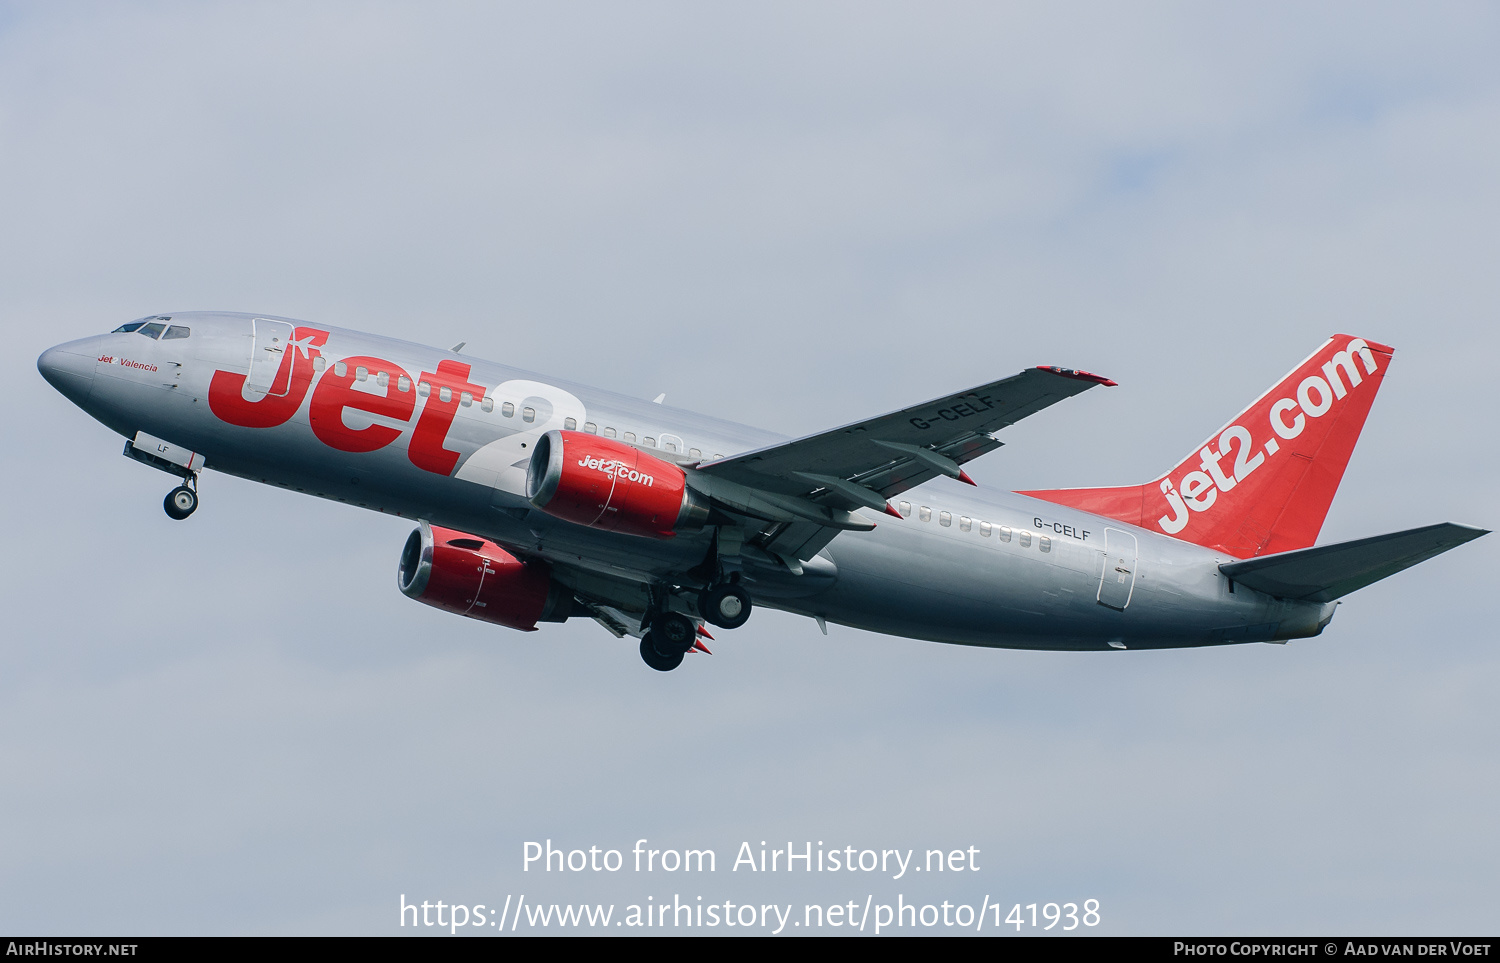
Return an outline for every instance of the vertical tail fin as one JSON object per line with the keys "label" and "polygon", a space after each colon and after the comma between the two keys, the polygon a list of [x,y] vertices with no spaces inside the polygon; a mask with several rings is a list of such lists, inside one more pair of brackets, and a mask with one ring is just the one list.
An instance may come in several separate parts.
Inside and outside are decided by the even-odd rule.
{"label": "vertical tail fin", "polygon": [[1133,487],[1026,491],[1022,494],[1112,518],[1244,558],[1313,546],[1393,353],[1393,348],[1346,335],[1336,335],[1171,471],[1147,485]]}

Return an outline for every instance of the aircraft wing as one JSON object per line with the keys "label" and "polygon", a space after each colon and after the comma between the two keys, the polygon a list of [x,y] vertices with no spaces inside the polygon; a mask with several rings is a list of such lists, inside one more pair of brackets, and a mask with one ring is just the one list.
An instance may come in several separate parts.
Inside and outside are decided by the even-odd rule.
{"label": "aircraft wing", "polygon": [[808,476],[846,481],[887,498],[946,473],[959,478],[961,473],[945,469],[948,461],[954,468],[1002,445],[991,434],[1049,406],[1099,384],[1113,386],[1116,382],[1090,373],[1049,366],[1029,369],[1013,376],[887,414],[791,441],[702,465],[700,472],[760,489],[790,495],[806,495],[829,487]]}
{"label": "aircraft wing", "polygon": [[779,556],[809,559],[841,529],[868,530],[873,524],[849,513],[861,507],[894,513],[885,500],[942,474],[973,484],[961,465],[1002,445],[992,433],[1064,399],[1101,384],[1111,386],[1116,382],[1087,372],[1043,365],[1003,379],[890,413],[784,443],[699,465],[696,474],[705,493],[721,505],[750,516],[786,522],[788,527],[771,535],[767,548]]}

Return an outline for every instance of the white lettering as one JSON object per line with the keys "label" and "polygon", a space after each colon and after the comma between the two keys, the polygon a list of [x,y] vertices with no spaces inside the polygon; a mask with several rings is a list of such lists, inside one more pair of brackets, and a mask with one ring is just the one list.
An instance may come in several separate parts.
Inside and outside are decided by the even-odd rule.
{"label": "white lettering", "polygon": [[1291,439],[1297,437],[1305,427],[1305,416],[1299,412],[1291,424],[1287,424],[1282,416],[1284,412],[1295,410],[1298,404],[1290,399],[1283,398],[1277,401],[1272,407],[1270,413],[1270,419],[1273,430],[1283,439]]}
{"label": "white lettering", "polygon": [[1188,523],[1190,514],[1181,497],[1174,489],[1170,479],[1161,481],[1161,489],[1174,514],[1171,518],[1164,516],[1158,519],[1158,524],[1165,533],[1174,535],[1182,530]]}
{"label": "white lettering", "polygon": [[604,474],[618,479],[640,483],[646,487],[654,487],[654,476],[630,467],[616,460],[603,460],[596,458],[586,457],[577,463],[579,467],[600,471]]}
{"label": "white lettering", "polygon": [[1366,343],[1361,339],[1353,339],[1348,344],[1345,350],[1335,353],[1329,361],[1322,366],[1322,370],[1336,397],[1341,399],[1348,393],[1339,374],[1340,368],[1347,375],[1350,389],[1361,384],[1362,377],[1353,359],[1354,355],[1358,354],[1364,364],[1366,372],[1373,374],[1377,369],[1376,362]]}
{"label": "white lettering", "polygon": [[[1252,459],[1247,456],[1253,444],[1250,433],[1243,427],[1233,424],[1221,434],[1219,441],[1219,451],[1221,455],[1227,457],[1235,441],[1240,442],[1234,470],[1234,477],[1236,482],[1242,481],[1264,461],[1265,455],[1257,452]],[[1267,446],[1267,450],[1274,454],[1273,441]],[[1221,489],[1227,491],[1227,487],[1221,486]]]}
{"label": "white lettering", "polygon": [[1205,511],[1212,506],[1217,497],[1218,492],[1209,476],[1201,471],[1193,471],[1184,476],[1182,482],[1182,495],[1189,508],[1199,512]]}
{"label": "white lettering", "polygon": [[[1319,417],[1328,411],[1334,401],[1334,395],[1327,382],[1315,374],[1303,380],[1298,390],[1298,400],[1301,407],[1307,414],[1313,417]],[[1314,390],[1318,396],[1318,401],[1315,405],[1311,399],[1311,395]]]}
{"label": "white lettering", "polygon": [[1229,492],[1236,483],[1234,479],[1226,476],[1218,461],[1227,453],[1225,451],[1216,452],[1206,446],[1200,451],[1200,468],[1210,474],[1214,483],[1221,492]]}

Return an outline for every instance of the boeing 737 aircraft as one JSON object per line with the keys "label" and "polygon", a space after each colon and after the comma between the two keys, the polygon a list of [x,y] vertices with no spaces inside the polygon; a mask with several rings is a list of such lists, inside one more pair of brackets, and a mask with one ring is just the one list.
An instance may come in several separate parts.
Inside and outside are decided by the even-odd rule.
{"label": "boeing 737 aircraft", "polygon": [[974,488],[962,465],[1001,446],[994,433],[1073,395],[1115,382],[1089,372],[1046,366],[799,440],[523,371],[416,344],[277,317],[219,312],[152,316],[46,351],[37,362],[42,375],[67,398],[126,439],[125,455],[181,479],[164,502],[167,515],[184,520],[198,508],[197,477],[208,468],[417,521],[399,557],[398,588],[417,602],[522,631],[577,616],[592,618],[618,637],[635,637],[647,666],[670,671],[712,637],[702,623],[733,630],[762,605],[863,629],[932,641],[994,647],[1101,650],[1285,641],[1321,634],[1342,596],[1481,535],[1485,530],[1447,523],[1314,548],[1317,535],[1393,353],[1386,345],[1336,335],[1169,472],[1143,486],[989,493]]}

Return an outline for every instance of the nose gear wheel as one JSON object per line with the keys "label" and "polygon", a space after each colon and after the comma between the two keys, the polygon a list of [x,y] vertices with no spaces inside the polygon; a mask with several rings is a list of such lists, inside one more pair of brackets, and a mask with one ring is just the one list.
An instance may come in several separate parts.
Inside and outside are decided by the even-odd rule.
{"label": "nose gear wheel", "polygon": [[164,509],[167,515],[175,520],[183,520],[195,512],[198,506],[198,497],[195,491],[184,484],[169,492],[164,500]]}

